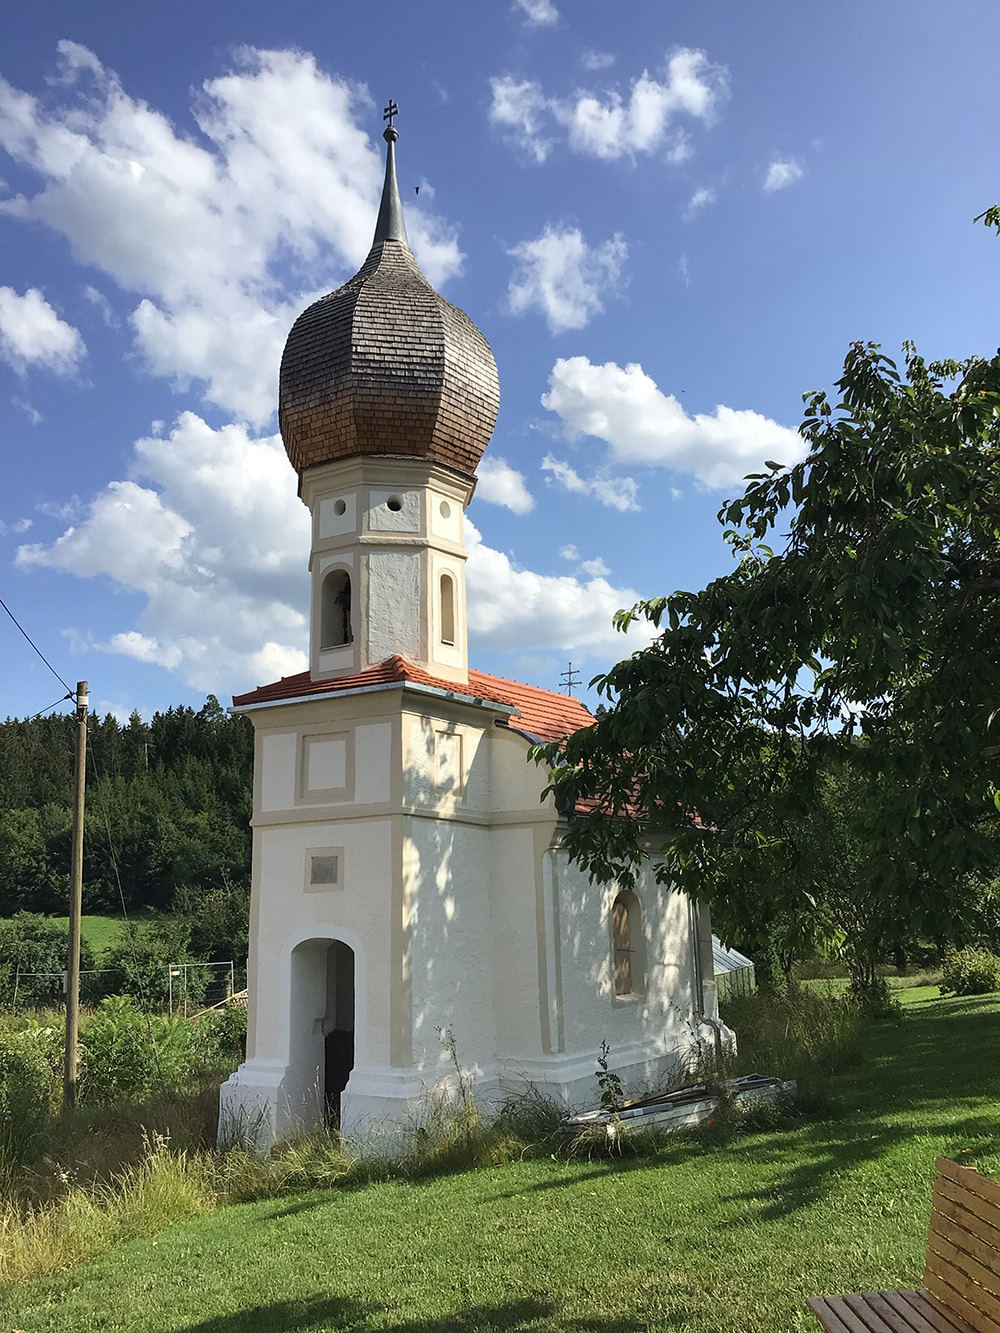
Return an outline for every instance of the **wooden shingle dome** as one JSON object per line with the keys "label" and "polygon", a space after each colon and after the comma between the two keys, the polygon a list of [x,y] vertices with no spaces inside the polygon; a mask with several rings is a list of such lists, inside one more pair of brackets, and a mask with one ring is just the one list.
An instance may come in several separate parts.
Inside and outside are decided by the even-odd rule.
{"label": "wooden shingle dome", "polygon": [[473,475],[493,431],[499,406],[499,384],[495,361],[487,341],[468,315],[438,295],[421,273],[408,244],[396,180],[394,157],[395,128],[384,131],[388,146],[384,189],[372,248],[362,268],[348,283],[309,306],[296,320],[286,342],[280,370],[279,425],[289,459],[300,475],[308,468],[358,455],[425,458]]}

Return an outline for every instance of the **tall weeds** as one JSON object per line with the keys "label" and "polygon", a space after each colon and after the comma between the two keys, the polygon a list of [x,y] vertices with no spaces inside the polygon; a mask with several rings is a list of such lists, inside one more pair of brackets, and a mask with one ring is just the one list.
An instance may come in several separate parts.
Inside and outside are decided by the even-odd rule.
{"label": "tall weeds", "polygon": [[862,1054],[862,1016],[858,1006],[848,999],[823,996],[805,989],[797,989],[784,994],[758,992],[745,996],[735,996],[720,1007],[724,1021],[737,1033],[738,1053],[735,1069],[739,1072],[757,1072],[813,1084],[818,1080],[860,1061]]}
{"label": "tall weeds", "polygon": [[143,1159],[108,1182],[88,1188],[70,1183],[62,1195],[46,1204],[19,1207],[13,1202],[0,1203],[0,1282],[23,1280],[50,1271],[69,1268],[97,1257],[117,1242],[155,1234],[169,1224],[208,1211],[217,1202],[204,1159],[170,1151],[167,1140],[157,1136],[147,1140]]}

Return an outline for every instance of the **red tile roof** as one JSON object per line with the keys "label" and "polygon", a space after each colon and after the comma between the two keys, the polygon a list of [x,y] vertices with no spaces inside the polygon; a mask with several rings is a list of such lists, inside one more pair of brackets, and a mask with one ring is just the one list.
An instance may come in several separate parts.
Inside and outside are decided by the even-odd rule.
{"label": "red tile roof", "polygon": [[511,719],[512,725],[544,741],[555,741],[592,722],[592,716],[580,700],[537,687],[469,669],[467,685],[434,677],[398,654],[353,675],[330,680],[312,680],[308,670],[233,698],[234,706],[241,707],[381,686],[416,684],[444,691],[455,696],[492,702],[516,709],[517,716]]}

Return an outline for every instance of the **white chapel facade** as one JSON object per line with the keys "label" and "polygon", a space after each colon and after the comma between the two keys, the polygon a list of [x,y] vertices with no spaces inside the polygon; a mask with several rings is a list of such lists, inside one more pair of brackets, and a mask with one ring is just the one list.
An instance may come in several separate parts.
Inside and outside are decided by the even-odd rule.
{"label": "white chapel facade", "polygon": [[289,335],[281,367],[280,427],[312,519],[310,669],[233,699],[256,728],[247,1059],[221,1090],[220,1134],[255,1132],[263,1142],[331,1120],[348,1132],[407,1115],[421,1096],[455,1071],[451,1051],[484,1100],[497,1100],[529,1084],[571,1106],[594,1101],[596,1060],[603,1041],[626,1088],[654,1085],[699,1043],[720,1037],[708,913],[644,870],[633,892],[590,883],[559,848],[568,813],[542,795],[547,774],[527,758],[532,743],[559,739],[592,719],[579,700],[470,669],[467,649],[464,514],[500,406],[497,370],[486,340],[468,317],[431,289],[409,250],[395,176],[395,129],[389,125],[384,189],[371,252],[355,278],[302,313]]}

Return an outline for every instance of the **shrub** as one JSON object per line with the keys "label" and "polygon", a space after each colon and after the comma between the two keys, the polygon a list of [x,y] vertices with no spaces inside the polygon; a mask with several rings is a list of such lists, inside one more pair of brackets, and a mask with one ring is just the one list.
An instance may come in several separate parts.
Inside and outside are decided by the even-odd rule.
{"label": "shrub", "polygon": [[223,1007],[211,1010],[197,1016],[192,1020],[196,1061],[206,1074],[228,1072],[245,1058],[247,1027],[247,1010],[241,1006],[230,1004]]}
{"label": "shrub", "polygon": [[[69,934],[67,926],[44,915],[22,911],[9,918],[0,919],[0,958],[3,962],[4,999],[12,1003],[16,978],[18,1005],[37,1006],[62,1002],[63,993],[62,974],[67,964]],[[95,966],[93,953],[86,941],[81,940],[81,970],[92,970]],[[92,987],[92,978],[83,978],[81,989],[85,996]]]}
{"label": "shrub", "polygon": [[[170,969],[172,964],[197,961],[189,950],[190,924],[172,919],[165,919],[151,924],[128,923],[115,942],[102,954],[102,967],[107,970],[102,979],[106,994],[126,994],[136,996],[145,1007],[166,1007],[171,993]],[[185,979],[188,1001],[200,1004],[207,982],[207,968],[190,970]]]}
{"label": "shrub", "polygon": [[0,1030],[0,1170],[5,1170],[28,1159],[47,1123],[50,1113],[58,1103],[61,1087],[59,1074],[61,1054],[61,1033],[42,1025],[33,1025],[18,1031]]}
{"label": "shrub", "polygon": [[138,1101],[155,1093],[176,1092],[215,1073],[232,1062],[223,1057],[220,1036],[226,1033],[222,1025],[215,1026],[208,1015],[196,1022],[176,1016],[144,1014],[130,996],[111,996],[102,1001],[98,1011],[81,1030],[81,1101],[105,1105]]}
{"label": "shrub", "polygon": [[940,987],[943,994],[950,992],[958,995],[982,995],[1000,990],[1000,957],[984,949],[978,947],[949,952],[946,956]]}
{"label": "shrub", "polygon": [[183,886],[174,893],[173,914],[183,918],[190,928],[190,949],[199,957],[212,962],[234,961],[237,990],[245,986],[245,962],[248,952],[248,932],[250,901],[249,884],[239,883],[209,890]]}
{"label": "shrub", "polygon": [[846,992],[845,999],[855,1005],[862,1017],[871,1019],[895,1017],[901,1013],[901,1005],[887,979],[882,976],[875,975],[863,979],[856,977],[851,980]]}

